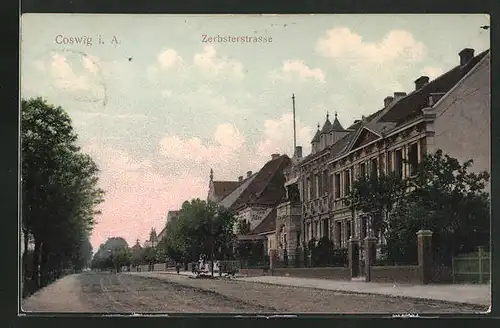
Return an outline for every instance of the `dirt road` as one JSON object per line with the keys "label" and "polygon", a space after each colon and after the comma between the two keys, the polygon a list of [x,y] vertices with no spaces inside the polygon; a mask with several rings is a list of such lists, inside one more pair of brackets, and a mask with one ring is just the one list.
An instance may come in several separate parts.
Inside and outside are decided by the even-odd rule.
{"label": "dirt road", "polygon": [[288,287],[233,280],[221,280],[193,279],[185,276],[172,274],[162,274],[156,277],[134,274],[117,274],[90,272],[77,275],[68,276],[45,288],[23,302],[23,311],[46,312],[142,313],[174,312],[189,313],[340,313],[411,313],[474,312],[485,310],[483,307],[393,298],[382,296],[351,294],[307,288]]}

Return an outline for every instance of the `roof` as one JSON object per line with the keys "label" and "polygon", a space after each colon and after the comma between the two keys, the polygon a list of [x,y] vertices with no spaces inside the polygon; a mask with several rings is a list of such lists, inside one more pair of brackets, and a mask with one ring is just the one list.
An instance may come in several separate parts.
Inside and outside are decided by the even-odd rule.
{"label": "roof", "polygon": [[250,233],[252,235],[266,233],[275,231],[276,227],[276,223],[277,211],[275,206],[269,213]]}
{"label": "roof", "polygon": [[217,197],[221,197],[223,198],[230,194],[233,191],[239,186],[241,182],[237,181],[213,181],[214,191],[214,192]]}
{"label": "roof", "polygon": [[445,93],[449,91],[490,51],[486,50],[471,59],[468,63],[463,66],[459,65],[425,85],[419,89],[414,91],[398,101],[391,107],[388,110],[380,119],[381,122],[394,122],[399,125],[421,114],[422,113],[422,109],[428,106],[428,100],[431,93]]}
{"label": "roof", "polygon": [[256,203],[273,205],[280,201],[286,195],[284,186],[285,180],[286,180],[282,171],[291,163],[291,159],[286,155],[281,155],[265,164],[248,185],[241,193],[237,200],[231,205],[230,209],[233,210],[246,204],[254,204]]}
{"label": "roof", "polygon": [[[319,152],[308,155],[304,159],[300,164],[303,164],[328,152],[334,158],[343,155],[349,151],[349,146],[357,136],[359,131],[365,127],[372,131],[382,135],[421,115],[424,108],[428,107],[428,100],[431,93],[445,93],[449,91],[470,71],[485,57],[489,50],[486,50],[474,57],[464,66],[459,65],[425,85],[419,89],[412,92],[403,98],[388,107],[383,108],[363,119],[351,125],[346,131],[351,131],[349,133],[332,145]],[[335,126],[338,120],[336,119],[333,124]]]}
{"label": "roof", "polygon": [[332,130],[333,126],[328,117],[328,114],[327,117],[322,129],[321,130],[321,134],[325,134],[330,132]]}
{"label": "roof", "polygon": [[220,203],[218,204],[226,208],[231,208],[234,203],[239,199],[241,195],[252,182],[255,178],[257,175],[257,173],[254,173],[248,178],[242,181],[241,184],[228,195],[218,202]]}
{"label": "roof", "polygon": [[319,142],[321,133],[319,127],[319,123],[318,125],[318,129],[316,133],[311,142],[313,143],[314,142]]}
{"label": "roof", "polygon": [[332,126],[332,130],[337,131],[345,131],[345,130],[342,126],[337,117],[337,114],[335,114],[335,119]]}

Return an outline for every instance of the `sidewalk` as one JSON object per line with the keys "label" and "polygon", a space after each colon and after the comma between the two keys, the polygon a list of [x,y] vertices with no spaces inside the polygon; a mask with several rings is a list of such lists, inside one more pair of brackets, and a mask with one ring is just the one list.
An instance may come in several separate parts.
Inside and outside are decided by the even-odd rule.
{"label": "sidewalk", "polygon": [[273,276],[259,276],[257,277],[248,277],[236,278],[236,280],[298,287],[313,288],[338,291],[350,293],[371,294],[385,295],[395,297],[401,297],[423,299],[457,303],[462,303],[478,305],[491,305],[491,285],[456,284],[438,285],[397,285],[384,283],[349,281],[305,278]]}

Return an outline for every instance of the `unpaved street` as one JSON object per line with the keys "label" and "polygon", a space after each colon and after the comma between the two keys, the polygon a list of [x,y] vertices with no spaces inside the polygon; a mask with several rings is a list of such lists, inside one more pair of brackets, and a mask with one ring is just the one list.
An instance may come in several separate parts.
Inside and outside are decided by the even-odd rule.
{"label": "unpaved street", "polygon": [[161,273],[153,275],[124,273],[120,274],[90,272],[66,277],[40,291],[23,302],[23,311],[48,312],[150,313],[155,312],[212,313],[312,313],[401,313],[474,312],[486,309],[480,306],[448,304],[447,303],[405,299],[382,296],[351,294],[308,288],[289,287],[226,279],[219,280],[195,279],[180,275]]}

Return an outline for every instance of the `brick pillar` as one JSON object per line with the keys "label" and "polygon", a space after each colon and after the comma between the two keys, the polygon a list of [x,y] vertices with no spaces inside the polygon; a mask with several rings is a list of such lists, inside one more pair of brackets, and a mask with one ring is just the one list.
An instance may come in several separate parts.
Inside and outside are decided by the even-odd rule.
{"label": "brick pillar", "polygon": [[350,239],[348,242],[348,262],[351,275],[351,278],[357,277],[359,274],[359,256],[358,241],[355,239]]}
{"label": "brick pillar", "polygon": [[273,249],[269,250],[270,268],[270,274],[273,275],[276,262],[277,262],[278,254],[277,250],[276,249]]}
{"label": "brick pillar", "polygon": [[367,237],[364,239],[364,243],[365,261],[365,278],[367,282],[371,281],[371,267],[374,263],[375,262],[376,250],[376,245],[377,239],[374,237]]}
{"label": "brick pillar", "polygon": [[417,232],[418,244],[418,257],[419,273],[422,284],[427,284],[431,282],[432,278],[433,271],[432,254],[432,231],[428,230],[420,230]]}

